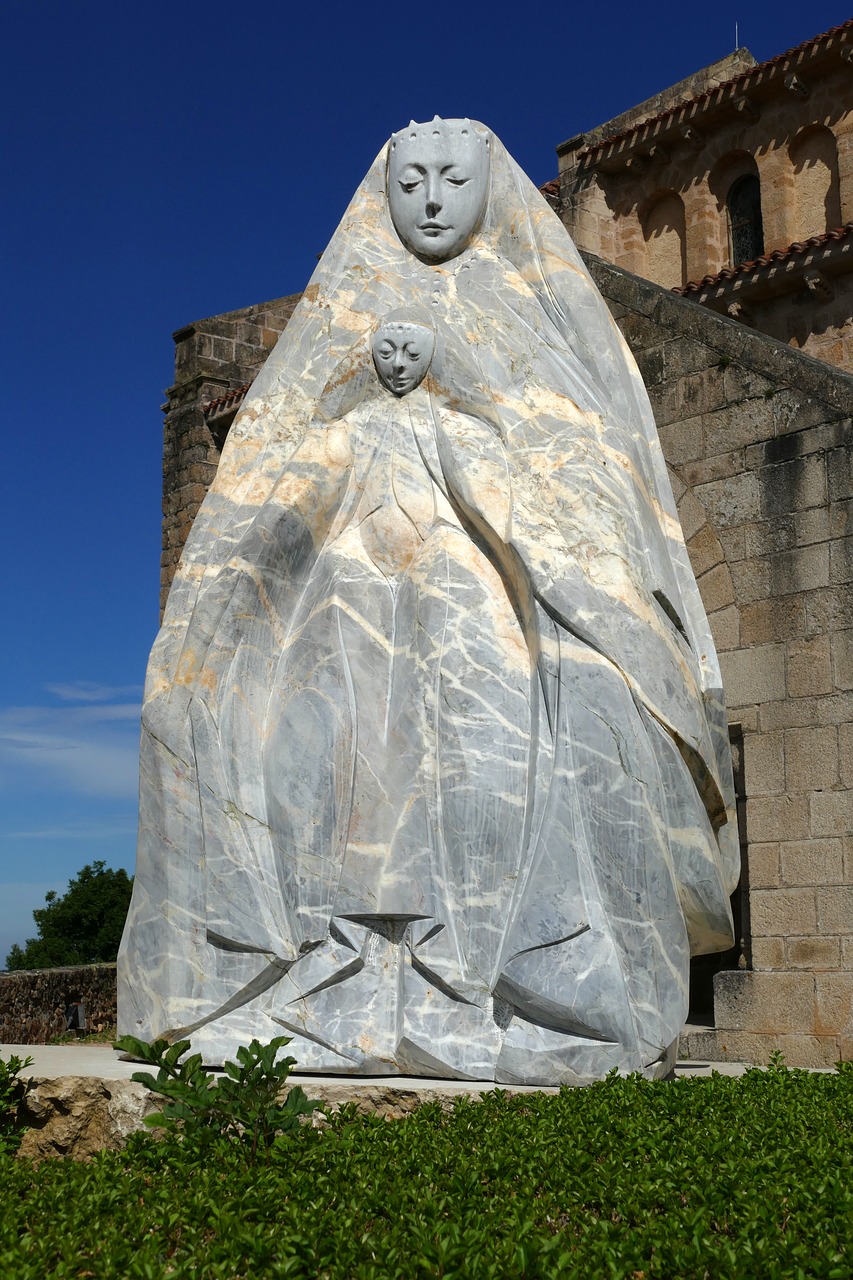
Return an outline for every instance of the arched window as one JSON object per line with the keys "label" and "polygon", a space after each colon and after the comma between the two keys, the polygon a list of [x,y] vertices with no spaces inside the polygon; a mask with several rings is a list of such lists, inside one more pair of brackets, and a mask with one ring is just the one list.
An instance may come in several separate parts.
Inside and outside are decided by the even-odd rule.
{"label": "arched window", "polygon": [[735,264],[751,261],[764,253],[764,245],[759,178],[752,174],[746,174],[735,181],[730,188],[727,199],[729,222],[731,262]]}

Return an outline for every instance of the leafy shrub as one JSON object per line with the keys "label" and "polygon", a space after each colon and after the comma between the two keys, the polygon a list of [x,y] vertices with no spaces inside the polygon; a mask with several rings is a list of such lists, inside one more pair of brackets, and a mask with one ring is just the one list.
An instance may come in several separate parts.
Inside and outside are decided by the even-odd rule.
{"label": "leafy shrub", "polygon": [[156,1077],[149,1072],[135,1072],[131,1078],[168,1100],[159,1113],[146,1117],[146,1123],[164,1130],[191,1145],[204,1148],[217,1141],[233,1145],[251,1164],[272,1146],[276,1136],[296,1129],[302,1117],[310,1115],[318,1104],[308,1099],[300,1085],[291,1088],[282,1102],[281,1095],[295,1058],[278,1058],[279,1051],[291,1038],[279,1036],[263,1047],[257,1039],[237,1050],[238,1063],[226,1062],[222,1078],[203,1068],[201,1054],[186,1055],[191,1042],[158,1040],[150,1044],[128,1035],[119,1039],[115,1047],[158,1068]]}
{"label": "leafy shrub", "polygon": [[33,1059],[29,1057],[22,1059],[12,1054],[6,1062],[0,1057],[0,1154],[7,1155],[17,1150],[21,1140],[21,1133],[18,1119],[20,1104],[27,1092],[28,1083],[19,1078],[20,1071],[31,1064]]}
{"label": "leafy shrub", "polygon": [[430,1280],[552,1280],[849,1280],[853,1275],[853,1063],[827,1074],[808,1074],[778,1065],[737,1078],[716,1076],[666,1083],[612,1077],[588,1089],[513,1096],[495,1090],[480,1101],[460,1098],[448,1112],[431,1102],[400,1122],[388,1122],[343,1108],[323,1130],[302,1125],[274,1140],[264,1161],[251,1166],[236,1145],[222,1144],[213,1160],[199,1161],[185,1143],[153,1142],[141,1134],[123,1153],[108,1153],[89,1163],[6,1161],[0,1224],[0,1274],[26,1280],[52,1276],[139,1280]]}

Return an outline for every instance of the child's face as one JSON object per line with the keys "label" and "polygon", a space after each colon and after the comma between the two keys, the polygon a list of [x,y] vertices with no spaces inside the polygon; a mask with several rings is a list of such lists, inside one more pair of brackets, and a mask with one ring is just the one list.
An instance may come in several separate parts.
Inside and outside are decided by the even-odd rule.
{"label": "child's face", "polygon": [[384,386],[396,396],[406,395],[417,387],[426,375],[433,355],[435,342],[434,334],[426,327],[414,323],[400,322],[388,322],[379,327],[373,341],[372,352],[377,373]]}

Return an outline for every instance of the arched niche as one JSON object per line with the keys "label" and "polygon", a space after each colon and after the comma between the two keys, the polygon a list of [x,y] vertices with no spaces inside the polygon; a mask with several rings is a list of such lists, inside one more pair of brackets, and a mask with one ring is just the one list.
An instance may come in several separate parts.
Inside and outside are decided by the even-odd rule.
{"label": "arched niche", "polygon": [[721,230],[727,243],[727,260],[730,265],[751,261],[765,252],[760,178],[755,158],[746,152],[733,152],[719,159],[709,176],[709,187],[716,200],[718,210],[724,222]]}
{"label": "arched niche", "polygon": [[640,219],[645,247],[645,274],[652,281],[664,287],[673,288],[683,285],[686,279],[686,224],[684,204],[680,196],[671,190],[657,194],[647,206]]}
{"label": "arched niche", "polygon": [[833,133],[825,126],[817,125],[801,130],[789,145],[789,156],[793,170],[796,211],[796,237],[801,238],[821,233],[840,226],[842,221],[839,182],[837,145]]}

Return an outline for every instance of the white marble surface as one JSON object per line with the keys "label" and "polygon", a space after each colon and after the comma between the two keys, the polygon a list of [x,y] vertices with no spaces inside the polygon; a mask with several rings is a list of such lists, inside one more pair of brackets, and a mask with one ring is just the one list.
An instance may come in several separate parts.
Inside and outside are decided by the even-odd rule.
{"label": "white marble surface", "polygon": [[214,1063],[251,1038],[288,1033],[301,1069],[336,1074],[411,1074],[532,1084],[584,1083],[614,1068],[666,1075],[687,1010],[688,955],[731,945],[730,895],[738,874],[731,768],[718,664],[682,538],[647,397],[632,358],[560,222],[491,133],[465,120],[403,129],[376,158],[234,425],[214,484],[194,524],[151,658],[143,712],[140,836],[134,897],[119,962],[119,1030],[146,1037],[185,1034]]}

